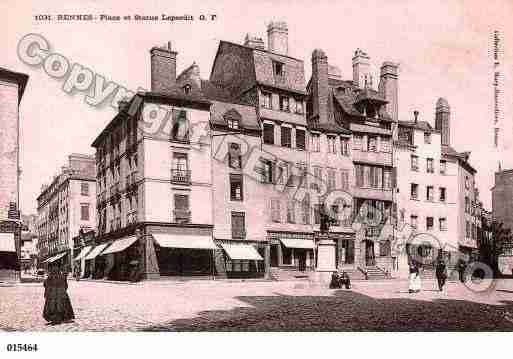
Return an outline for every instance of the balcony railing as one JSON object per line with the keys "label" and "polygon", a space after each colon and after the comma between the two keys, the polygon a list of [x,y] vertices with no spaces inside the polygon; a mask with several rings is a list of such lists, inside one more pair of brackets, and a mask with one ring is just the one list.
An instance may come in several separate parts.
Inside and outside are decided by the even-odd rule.
{"label": "balcony railing", "polygon": [[191,211],[189,210],[175,210],[173,211],[174,217],[174,222],[179,223],[190,223],[191,221]]}
{"label": "balcony railing", "polygon": [[176,169],[172,169],[171,172],[171,181],[176,183],[185,184],[189,184],[190,182],[191,174],[190,170]]}

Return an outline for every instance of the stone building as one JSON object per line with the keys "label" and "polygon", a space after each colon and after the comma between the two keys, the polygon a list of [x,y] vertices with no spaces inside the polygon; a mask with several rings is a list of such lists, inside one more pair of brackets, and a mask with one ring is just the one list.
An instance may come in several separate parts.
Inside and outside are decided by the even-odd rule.
{"label": "stone building", "polygon": [[20,149],[19,142],[20,114],[19,107],[28,79],[28,75],[11,71],[0,67],[0,281],[16,280],[19,276],[20,239],[21,229],[19,205],[19,176],[20,172],[19,165],[19,153]]}
{"label": "stone building", "polygon": [[210,104],[202,93],[198,79],[194,77],[199,70],[194,63],[176,78],[176,66],[177,52],[172,51],[170,43],[164,47],[151,48],[151,91],[138,93],[128,102],[121,102],[119,112],[92,144],[96,151],[98,194],[98,232],[95,247],[84,259],[93,261],[92,275],[96,278],[107,277],[115,279],[127,279],[136,272],[147,278],[154,278],[163,275],[212,275],[213,271],[215,246],[212,237],[212,174],[210,170],[210,137],[193,138],[191,128],[208,125]]}
{"label": "stone building", "polygon": [[74,251],[72,239],[78,234],[80,229],[87,230],[95,228],[96,222],[96,189],[94,156],[80,154],[70,154],[67,166],[62,167],[60,173],[55,176],[50,184],[42,186],[41,192],[37,198],[37,210],[38,214],[37,225],[38,241],[37,245],[39,262],[42,266],[48,266],[49,264],[62,265],[65,270],[69,271],[73,270],[73,258],[78,254]]}
{"label": "stone building", "polygon": [[[501,170],[495,173],[495,181],[492,190],[492,214],[493,220],[503,224],[513,232],[513,169]],[[510,249],[498,258],[501,271],[508,274],[513,273],[513,251]],[[513,244],[512,242],[511,248],[513,248]]]}

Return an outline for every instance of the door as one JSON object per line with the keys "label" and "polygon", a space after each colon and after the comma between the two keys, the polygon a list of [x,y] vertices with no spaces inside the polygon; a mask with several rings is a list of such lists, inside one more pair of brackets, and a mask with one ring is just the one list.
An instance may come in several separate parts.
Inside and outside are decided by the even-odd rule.
{"label": "door", "polygon": [[279,266],[278,257],[278,245],[274,244],[273,243],[270,247],[270,266],[273,267],[277,267]]}
{"label": "door", "polygon": [[374,244],[372,241],[367,241],[369,240],[365,241],[365,258],[366,266],[373,266],[375,265],[375,261]]}
{"label": "door", "polygon": [[298,267],[299,271],[305,271],[306,269],[306,250],[298,250],[297,253],[298,263]]}

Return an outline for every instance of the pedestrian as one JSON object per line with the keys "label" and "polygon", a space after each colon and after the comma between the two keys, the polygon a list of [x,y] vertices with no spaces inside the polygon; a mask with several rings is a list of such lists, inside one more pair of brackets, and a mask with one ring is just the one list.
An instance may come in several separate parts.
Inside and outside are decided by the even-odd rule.
{"label": "pedestrian", "polygon": [[351,283],[349,275],[348,276],[347,272],[343,271],[341,275],[339,280],[341,288],[343,284],[343,287],[344,285],[346,289],[350,289],[351,287]]}
{"label": "pedestrian", "polygon": [[43,318],[51,324],[58,324],[64,322],[69,322],[75,318],[73,310],[67,291],[68,286],[66,275],[56,267],[51,267],[48,277],[44,282],[45,293],[44,291],[45,303],[43,313]]}
{"label": "pedestrian", "polygon": [[409,293],[415,293],[420,292],[421,285],[420,274],[420,270],[418,265],[415,261],[411,260],[409,263]]}
{"label": "pedestrian", "polygon": [[332,273],[331,280],[329,287],[330,289],[341,288],[340,278],[338,273],[337,271],[333,271]]}
{"label": "pedestrian", "polygon": [[439,290],[440,291],[442,291],[446,281],[448,275],[447,274],[447,268],[445,262],[441,257],[437,262],[435,272],[438,284]]}
{"label": "pedestrian", "polygon": [[465,276],[466,264],[464,260],[462,259],[460,259],[458,263],[458,267],[459,279],[461,283],[464,283],[465,281]]}

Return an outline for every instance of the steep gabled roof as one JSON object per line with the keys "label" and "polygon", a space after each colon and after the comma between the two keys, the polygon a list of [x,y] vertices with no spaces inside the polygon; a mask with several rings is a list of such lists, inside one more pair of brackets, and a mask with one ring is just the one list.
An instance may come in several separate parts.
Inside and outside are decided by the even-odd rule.
{"label": "steep gabled roof", "polygon": [[426,132],[433,132],[438,133],[439,131],[432,127],[428,122],[424,121],[416,121],[418,122],[410,121],[398,121],[399,126],[401,126],[415,129]]}
{"label": "steep gabled roof", "polygon": [[4,79],[16,82],[18,85],[18,105],[24,93],[25,88],[28,81],[29,77],[27,74],[15,72],[2,67],[0,67],[0,79]]}
{"label": "steep gabled roof", "polygon": [[234,118],[239,120],[239,127],[243,129],[252,130],[260,130],[255,108],[253,106],[237,104],[213,100],[212,103],[210,120],[213,125],[224,126],[228,126],[227,118]]}

